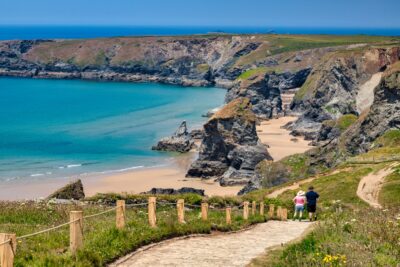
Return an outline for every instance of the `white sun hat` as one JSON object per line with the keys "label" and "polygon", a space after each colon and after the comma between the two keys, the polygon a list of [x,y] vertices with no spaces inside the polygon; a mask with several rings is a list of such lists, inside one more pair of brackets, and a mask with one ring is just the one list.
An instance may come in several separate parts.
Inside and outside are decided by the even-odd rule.
{"label": "white sun hat", "polygon": [[301,190],[297,193],[297,196],[304,196],[305,194],[305,192]]}

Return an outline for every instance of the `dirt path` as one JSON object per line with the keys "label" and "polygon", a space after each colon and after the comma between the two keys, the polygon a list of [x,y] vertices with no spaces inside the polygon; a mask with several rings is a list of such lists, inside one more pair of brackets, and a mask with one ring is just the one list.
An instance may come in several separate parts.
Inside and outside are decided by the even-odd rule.
{"label": "dirt path", "polygon": [[387,168],[382,169],[375,173],[374,172],[362,178],[359,184],[357,189],[357,193],[358,197],[365,201],[371,206],[375,208],[382,208],[378,201],[379,192],[382,186],[385,177],[392,173],[394,165],[392,165]]}
{"label": "dirt path", "polygon": [[286,191],[291,190],[295,190],[299,188],[302,185],[306,183],[312,182],[317,177],[313,177],[297,182],[296,182],[292,184],[278,189],[272,192],[267,195],[268,198],[274,198],[278,197],[278,196]]}
{"label": "dirt path", "polygon": [[184,239],[167,241],[151,248],[126,256],[110,266],[117,266],[121,267],[134,266],[195,266],[245,266],[254,258],[265,252],[265,249],[288,242],[300,237],[312,224],[305,222],[297,222],[289,221],[285,222],[277,221],[269,221],[269,222],[257,225],[253,228],[237,233],[195,237]]}

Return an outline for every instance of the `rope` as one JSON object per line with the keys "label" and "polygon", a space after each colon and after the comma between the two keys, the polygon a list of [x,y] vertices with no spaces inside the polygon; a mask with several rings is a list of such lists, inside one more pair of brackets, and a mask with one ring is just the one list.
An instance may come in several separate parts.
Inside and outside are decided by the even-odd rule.
{"label": "rope", "polygon": [[0,246],[8,243],[12,243],[10,242],[13,240],[9,239],[5,241],[1,243],[0,242]]}
{"label": "rope", "polygon": [[95,214],[82,217],[84,218],[82,219],[86,219],[98,216],[115,210],[119,207],[115,207],[113,208],[112,208],[108,210]]}
{"label": "rope", "polygon": [[76,220],[68,222],[65,223],[57,226],[40,231],[35,233],[29,234],[15,238],[18,240],[30,237],[44,233],[54,230],[55,230],[64,226],[71,224],[80,220],[81,219],[76,219]]}

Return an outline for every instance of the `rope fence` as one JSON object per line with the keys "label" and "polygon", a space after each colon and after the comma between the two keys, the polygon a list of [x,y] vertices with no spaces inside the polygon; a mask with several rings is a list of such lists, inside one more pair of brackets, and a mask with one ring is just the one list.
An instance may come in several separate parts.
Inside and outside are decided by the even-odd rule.
{"label": "rope fence", "polygon": [[[126,208],[133,207],[142,207],[147,206],[148,212],[148,222],[151,228],[157,227],[157,217],[156,210],[157,206],[176,206],[178,223],[186,223],[185,218],[185,207],[197,209],[200,209],[200,215],[202,221],[208,221],[208,214],[209,210],[218,211],[225,211],[225,222],[228,226],[232,224],[232,211],[238,211],[242,210],[242,216],[244,220],[248,220],[251,212],[252,217],[257,214],[264,216],[264,211],[265,207],[263,202],[258,203],[253,201],[250,207],[250,202],[246,201],[239,205],[222,208],[214,207],[205,202],[200,205],[190,204],[185,204],[184,199],[178,199],[177,202],[161,202],[157,203],[157,197],[149,197],[147,203],[130,204],[126,205],[125,200],[117,200],[115,207],[93,214],[83,216],[83,211],[70,211],[70,219],[69,221],[56,226],[33,233],[16,237],[15,233],[0,233],[0,267],[12,267],[14,264],[14,259],[17,247],[17,240],[24,239],[59,229],[68,225],[70,228],[70,251],[74,256],[83,245],[83,220],[100,216],[115,211],[116,220],[115,224],[117,229],[121,229],[125,228],[126,222]],[[268,213],[268,218],[286,221],[288,214],[287,209],[278,206],[275,213],[275,205],[270,203]]]}

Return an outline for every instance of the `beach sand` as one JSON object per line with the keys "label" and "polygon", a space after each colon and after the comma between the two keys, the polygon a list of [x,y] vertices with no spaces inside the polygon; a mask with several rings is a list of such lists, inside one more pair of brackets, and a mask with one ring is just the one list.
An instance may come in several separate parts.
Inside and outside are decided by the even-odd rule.
{"label": "beach sand", "polygon": [[281,127],[297,119],[297,117],[280,117],[280,118],[263,121],[257,128],[258,135],[261,141],[265,144],[269,145],[268,150],[272,157],[273,157],[274,161],[278,161],[283,158],[287,156],[299,153],[303,153],[311,148],[311,146],[307,145],[311,142],[305,140],[301,137],[297,137],[291,136],[289,131]]}
{"label": "beach sand", "polygon": [[[118,173],[106,174],[94,174],[80,177],[84,185],[86,196],[92,196],[98,193],[106,193],[110,192],[121,193],[139,193],[147,191],[154,187],[163,188],[171,188],[178,189],[182,187],[191,187],[205,190],[205,194],[210,196],[217,195],[223,196],[228,195],[235,195],[243,186],[222,187],[212,179],[206,180],[184,177],[189,166],[196,156],[196,152],[191,152],[184,155],[175,157],[167,167],[147,168]],[[308,144],[309,142],[304,140],[300,137],[296,138],[290,135],[288,130],[280,128],[285,124],[296,119],[296,117],[281,117],[281,118],[264,121],[257,127],[258,134],[262,142],[269,145],[268,150],[275,161],[279,160],[287,156],[298,153],[302,153],[311,148]],[[48,180],[25,181],[5,183],[0,184],[0,200],[15,200],[45,197],[67,183],[76,179],[76,177],[69,178],[60,178]]]}

